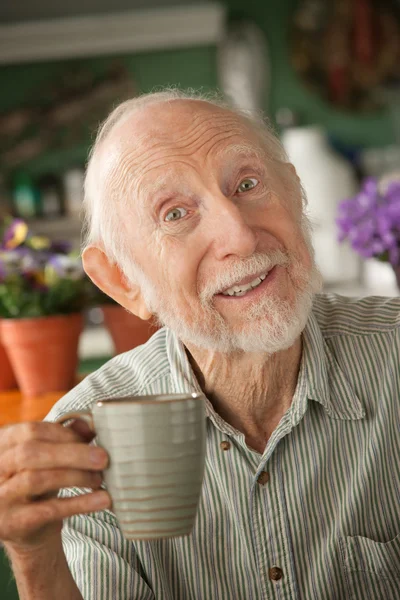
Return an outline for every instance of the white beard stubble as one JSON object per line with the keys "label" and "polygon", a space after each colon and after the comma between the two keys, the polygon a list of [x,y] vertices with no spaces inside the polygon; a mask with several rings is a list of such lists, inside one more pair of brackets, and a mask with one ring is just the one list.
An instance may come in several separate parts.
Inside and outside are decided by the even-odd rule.
{"label": "white beard stubble", "polygon": [[[311,271],[307,272],[297,259],[278,249],[267,254],[257,253],[232,265],[212,280],[208,281],[199,293],[201,312],[197,315],[191,315],[190,322],[181,317],[167,290],[157,289],[142,271],[135,269],[132,279],[140,285],[146,304],[161,324],[171,329],[183,343],[222,353],[245,352],[264,352],[269,355],[286,349],[292,346],[305,327],[311,310],[314,296],[321,288],[321,276],[315,264],[311,246],[306,235],[306,243],[311,251],[312,263]],[[267,271],[274,265],[280,265],[286,269],[296,294],[296,298],[293,304],[285,300],[268,295],[251,305],[243,319],[243,325],[239,329],[231,326],[214,307],[213,298],[215,294],[230,287],[247,276]]]}

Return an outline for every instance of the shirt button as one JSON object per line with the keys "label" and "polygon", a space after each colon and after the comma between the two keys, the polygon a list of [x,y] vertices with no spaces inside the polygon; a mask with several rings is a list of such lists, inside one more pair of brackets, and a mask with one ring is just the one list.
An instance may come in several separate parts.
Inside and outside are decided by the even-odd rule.
{"label": "shirt button", "polygon": [[272,581],[278,581],[282,579],[283,575],[283,570],[278,567],[273,567],[269,569],[269,579]]}
{"label": "shirt button", "polygon": [[263,485],[264,485],[269,482],[270,477],[269,473],[265,471],[262,471],[259,476],[257,480],[258,484]]}
{"label": "shirt button", "polygon": [[224,451],[228,451],[231,447],[231,443],[228,441],[222,441],[220,444],[220,448]]}

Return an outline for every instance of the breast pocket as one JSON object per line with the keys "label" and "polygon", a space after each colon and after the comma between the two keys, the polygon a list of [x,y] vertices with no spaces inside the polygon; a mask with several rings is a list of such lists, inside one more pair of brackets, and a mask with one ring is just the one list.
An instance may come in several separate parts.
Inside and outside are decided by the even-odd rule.
{"label": "breast pocket", "polygon": [[351,599],[366,598],[370,600],[399,600],[400,596],[400,534],[388,542],[378,542],[362,536],[347,537],[341,539],[341,558],[344,569]]}

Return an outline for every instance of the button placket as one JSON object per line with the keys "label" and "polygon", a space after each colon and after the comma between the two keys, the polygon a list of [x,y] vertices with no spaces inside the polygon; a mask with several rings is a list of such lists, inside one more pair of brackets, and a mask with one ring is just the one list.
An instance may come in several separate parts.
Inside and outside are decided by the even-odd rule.
{"label": "button placket", "polygon": [[231,448],[231,443],[229,441],[225,440],[220,443],[220,448],[225,452],[230,450]]}
{"label": "button placket", "polygon": [[262,486],[266,485],[269,481],[270,480],[270,476],[268,472],[266,471],[262,471],[259,475],[257,479],[257,483]]}
{"label": "button placket", "polygon": [[274,566],[269,569],[268,573],[269,577],[270,580],[275,582],[280,581],[283,577],[283,572],[281,568],[276,566]]}
{"label": "button placket", "polygon": [[279,468],[277,472],[276,453],[271,458],[262,461],[257,470],[258,475],[255,480],[253,500],[254,504],[253,520],[253,531],[258,545],[257,560],[260,576],[260,586],[264,593],[263,598],[274,598],[278,591],[282,599],[297,598],[292,580],[292,574],[290,568],[287,573],[287,540],[282,539],[281,512],[285,508],[279,505],[280,494],[279,489],[279,482],[276,478],[280,479]]}

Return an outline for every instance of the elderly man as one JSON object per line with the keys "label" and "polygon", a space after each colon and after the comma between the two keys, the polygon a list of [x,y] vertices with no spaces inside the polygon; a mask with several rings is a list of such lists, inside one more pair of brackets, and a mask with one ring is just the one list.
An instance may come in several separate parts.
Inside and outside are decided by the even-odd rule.
{"label": "elderly man", "polygon": [[400,599],[400,506],[399,299],[369,298],[358,300],[320,294],[320,277],[315,266],[300,184],[278,141],[261,121],[207,100],[171,91],[137,98],[118,106],[100,130],[89,163],[86,182],[87,239],[83,257],[85,269],[94,282],[122,305],[145,320],[155,314],[164,326],[147,344],[110,361],[61,400],[48,417],[51,422],[64,413],[89,406],[95,400],[115,396],[203,390],[207,398],[207,444],[206,471],[196,523],[191,536],[154,541],[127,542],[118,527],[107,492],[99,489],[107,458],[103,449],[88,445],[91,435],[80,420],[69,429],[50,422],[6,428],[0,435],[0,535],[11,558],[22,600],[252,600],[276,598],[282,600]]}

